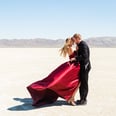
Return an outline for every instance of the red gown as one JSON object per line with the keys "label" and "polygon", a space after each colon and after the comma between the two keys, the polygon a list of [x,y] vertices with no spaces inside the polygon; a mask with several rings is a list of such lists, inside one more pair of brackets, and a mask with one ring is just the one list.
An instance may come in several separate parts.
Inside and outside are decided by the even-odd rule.
{"label": "red gown", "polygon": [[[81,65],[68,62],[66,62],[62,64],[58,67],[45,78],[43,80],[39,80],[39,81],[33,83],[27,87],[28,90],[33,100],[33,106],[39,106],[55,102],[56,101],[58,97],[60,97],[66,100],[68,100],[72,95],[76,89],[79,85],[79,78],[80,66]],[[74,57],[74,55],[73,53],[70,57],[70,58]]]}

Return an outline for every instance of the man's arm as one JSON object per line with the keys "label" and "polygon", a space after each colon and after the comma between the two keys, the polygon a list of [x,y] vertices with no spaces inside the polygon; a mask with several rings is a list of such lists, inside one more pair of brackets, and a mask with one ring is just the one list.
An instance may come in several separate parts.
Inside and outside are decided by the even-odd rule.
{"label": "man's arm", "polygon": [[89,55],[88,57],[89,53],[88,55],[88,47],[87,46],[83,44],[84,45],[81,45],[79,49],[80,49],[80,54],[79,54],[77,58],[76,56],[76,60],[80,62],[84,62],[82,63],[86,64],[88,60]]}

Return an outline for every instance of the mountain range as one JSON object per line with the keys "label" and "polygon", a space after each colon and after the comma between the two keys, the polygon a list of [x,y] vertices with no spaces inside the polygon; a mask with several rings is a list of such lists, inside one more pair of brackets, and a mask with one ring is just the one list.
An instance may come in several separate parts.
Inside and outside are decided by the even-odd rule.
{"label": "mountain range", "polygon": [[[62,47],[65,41],[64,39],[59,39],[55,40],[51,39],[35,38],[36,39],[0,39],[0,48],[21,48],[19,47],[26,48],[57,48]],[[116,37],[90,37],[92,38],[85,39],[83,40],[87,42],[90,47],[110,47],[115,48],[116,46]]]}

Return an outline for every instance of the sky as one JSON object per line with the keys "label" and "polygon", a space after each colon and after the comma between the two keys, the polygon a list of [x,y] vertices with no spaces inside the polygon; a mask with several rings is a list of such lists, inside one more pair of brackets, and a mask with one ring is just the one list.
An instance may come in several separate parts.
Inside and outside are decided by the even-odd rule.
{"label": "sky", "polygon": [[64,39],[68,37],[70,37],[75,33],[80,33],[84,39],[85,38],[103,36],[116,36],[116,0],[0,0],[0,39],[31,39],[36,38],[57,39]]}

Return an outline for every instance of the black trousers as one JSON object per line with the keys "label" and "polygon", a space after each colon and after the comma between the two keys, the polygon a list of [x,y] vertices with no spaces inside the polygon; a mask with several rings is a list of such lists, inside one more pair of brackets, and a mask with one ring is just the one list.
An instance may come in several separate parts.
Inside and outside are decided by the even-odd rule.
{"label": "black trousers", "polygon": [[86,67],[84,66],[79,67],[81,68],[80,71],[80,80],[81,84],[79,89],[80,95],[80,99],[83,100],[87,100],[88,90],[88,78],[89,70],[84,68]]}

